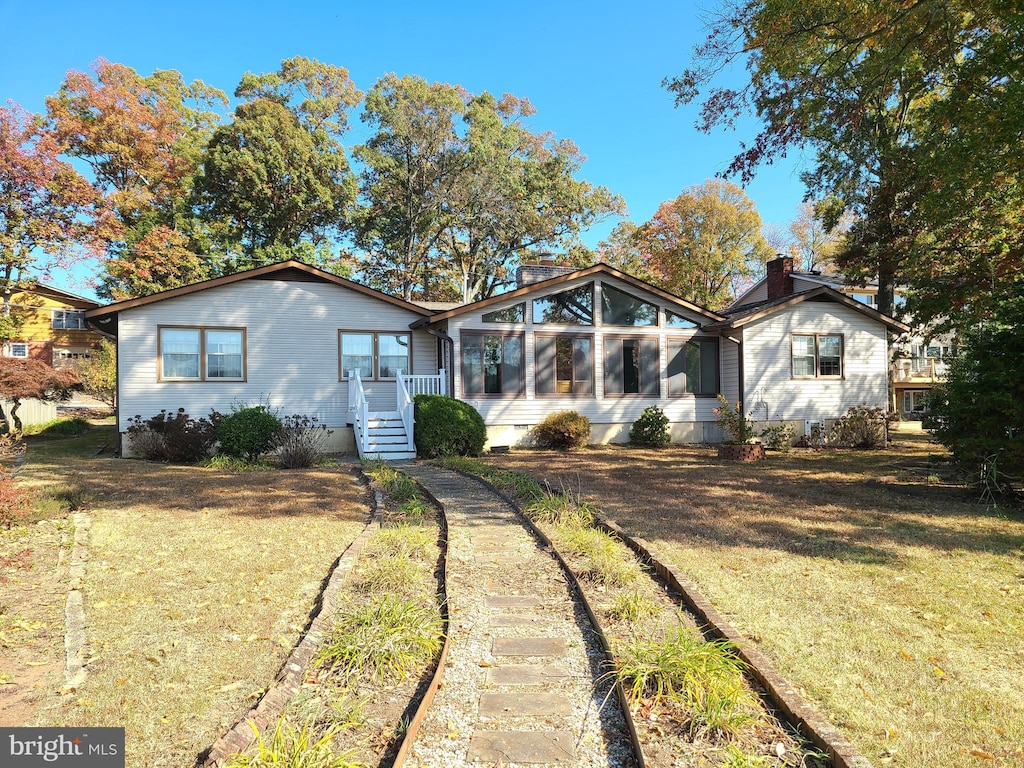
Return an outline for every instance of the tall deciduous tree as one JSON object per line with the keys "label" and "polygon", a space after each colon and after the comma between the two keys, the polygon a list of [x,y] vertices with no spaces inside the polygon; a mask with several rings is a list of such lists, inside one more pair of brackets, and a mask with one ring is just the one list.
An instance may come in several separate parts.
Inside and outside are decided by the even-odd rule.
{"label": "tall deciduous tree", "polygon": [[638,229],[635,236],[653,283],[688,300],[713,309],[727,305],[734,297],[734,282],[750,274],[750,264],[766,261],[772,253],[761,233],[761,220],[754,204],[737,184],[721,180],[711,180],[700,185],[688,188],[676,199],[662,204],[652,219]]}
{"label": "tall deciduous tree", "polygon": [[348,223],[357,188],[340,138],[346,129],[348,112],[361,96],[345,69],[300,57],[285,60],[279,72],[257,75],[246,73],[234,95],[248,100],[235,109],[233,122],[216,128],[203,157],[203,173],[198,184],[202,208],[213,220],[227,222],[226,247],[235,246],[242,256],[229,261],[228,269],[244,268],[296,255],[332,269],[331,242]]}
{"label": "tall deciduous tree", "polygon": [[827,214],[829,201],[814,203],[806,201],[798,206],[797,215],[790,223],[788,230],[789,237],[788,250],[801,270],[830,272],[834,270],[836,256],[842,250],[845,237],[852,225],[851,217],[846,213],[841,214],[838,220],[829,227],[824,219]]}
{"label": "tall deciduous tree", "polygon": [[448,213],[445,203],[466,163],[455,127],[465,111],[465,93],[456,86],[428,82],[421,77],[389,75],[382,77],[367,94],[363,120],[376,130],[369,140],[354,150],[361,164],[360,192],[363,203],[356,232],[356,242],[368,256],[357,265],[367,283],[378,289],[411,298],[414,294],[436,296],[435,282],[450,283],[450,268],[441,260],[437,248],[445,231]]}
{"label": "tall deciduous tree", "polygon": [[[804,176],[813,195],[837,195],[863,224],[850,232],[854,256],[846,266],[853,272],[870,273],[879,280],[879,309],[892,313],[892,287],[919,255],[929,229],[923,206],[935,189],[922,169],[922,157],[942,119],[951,119],[949,136],[939,135],[940,143],[957,134],[955,118],[941,104],[966,72],[964,64],[991,46],[991,39],[1015,13],[1009,2],[953,0],[881,0],[867,4],[859,1],[735,0],[725,3],[705,43],[698,48],[695,66],[667,82],[681,104],[705,95],[698,126],[706,131],[718,125],[732,125],[739,114],[753,108],[765,125],[750,145],[744,145],[728,170],[748,180],[759,166],[800,145],[815,152],[815,167]],[[750,83],[742,88],[714,87],[712,81],[722,66],[743,59],[750,73]],[[1009,89],[997,79],[988,89],[1003,94]],[[976,83],[966,89],[976,93]]]}
{"label": "tall deciduous tree", "polygon": [[572,251],[580,246],[578,232],[593,222],[622,208],[621,201],[604,188],[576,179],[584,158],[572,142],[529,131],[523,122],[535,112],[527,100],[508,95],[498,99],[486,92],[475,97],[456,85],[428,84],[423,78],[387,75],[368,94],[364,119],[378,128],[373,137],[355,151],[364,165],[362,191],[365,206],[357,241],[371,255],[358,268],[375,287],[428,298],[474,300],[492,295],[506,282],[515,259],[532,248]]}
{"label": "tall deciduous tree", "polygon": [[[177,71],[159,70],[146,78],[125,65],[98,60],[92,74],[70,71],[57,94],[47,99],[48,121],[67,154],[88,164],[94,186],[105,198],[103,214],[92,219],[93,235],[105,241],[115,271],[106,273],[99,291],[115,299],[151,292],[152,284],[133,282],[132,277],[150,272],[149,260],[159,244],[167,239],[166,229],[178,232],[191,242],[200,229],[188,204],[200,154],[218,117],[212,109],[227,102],[224,94],[197,81],[187,85]],[[206,263],[197,276],[194,270],[180,270],[184,279],[210,276],[216,265]],[[177,285],[174,281],[157,286],[166,289]],[[174,269],[162,271],[169,277],[175,274]]]}
{"label": "tall deciduous tree", "polygon": [[0,107],[0,294],[3,302],[0,335],[7,336],[13,331],[11,297],[20,287],[27,273],[44,271],[52,264],[95,256],[99,248],[83,225],[83,218],[96,210],[98,198],[88,181],[60,157],[62,147],[53,134],[45,130],[39,119],[14,104]]}

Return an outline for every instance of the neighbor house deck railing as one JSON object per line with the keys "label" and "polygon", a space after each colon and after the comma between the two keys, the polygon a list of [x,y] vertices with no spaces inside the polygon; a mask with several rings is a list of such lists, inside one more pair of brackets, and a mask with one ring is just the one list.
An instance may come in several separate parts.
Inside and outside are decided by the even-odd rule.
{"label": "neighbor house deck railing", "polygon": [[904,358],[895,360],[893,364],[893,380],[897,382],[916,382],[925,383],[945,380],[947,364],[942,358],[920,357]]}

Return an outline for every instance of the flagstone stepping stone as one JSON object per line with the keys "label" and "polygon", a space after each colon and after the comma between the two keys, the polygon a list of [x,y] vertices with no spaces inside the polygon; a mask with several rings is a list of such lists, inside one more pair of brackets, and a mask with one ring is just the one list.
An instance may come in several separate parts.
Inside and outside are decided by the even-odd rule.
{"label": "flagstone stepping stone", "polygon": [[486,679],[488,684],[502,686],[521,686],[542,685],[569,676],[568,670],[561,665],[509,664],[487,669]]}
{"label": "flagstone stepping stone", "polygon": [[471,761],[478,762],[485,761],[493,764],[499,761],[528,764],[555,764],[571,763],[574,759],[573,739],[572,734],[566,731],[476,731],[471,738],[468,757]]}
{"label": "flagstone stepping stone", "polygon": [[506,638],[493,638],[492,653],[497,656],[525,656],[530,657],[553,656],[564,656],[566,651],[566,643],[564,638],[536,637],[510,637]]}
{"label": "flagstone stepping stone", "polygon": [[569,699],[563,694],[541,693],[526,694],[520,693],[485,693],[480,696],[479,714],[484,717],[531,716],[570,716],[572,711]]}

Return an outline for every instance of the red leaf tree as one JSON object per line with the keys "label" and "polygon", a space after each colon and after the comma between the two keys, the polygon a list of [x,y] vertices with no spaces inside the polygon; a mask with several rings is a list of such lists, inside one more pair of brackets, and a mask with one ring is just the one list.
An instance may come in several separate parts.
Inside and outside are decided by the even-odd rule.
{"label": "red leaf tree", "polygon": [[13,432],[20,433],[23,426],[18,413],[23,400],[36,399],[46,402],[65,402],[70,398],[74,389],[79,383],[77,373],[69,369],[55,369],[38,360],[0,357],[0,398],[10,401],[9,414],[5,416],[4,431],[10,431],[13,425]]}

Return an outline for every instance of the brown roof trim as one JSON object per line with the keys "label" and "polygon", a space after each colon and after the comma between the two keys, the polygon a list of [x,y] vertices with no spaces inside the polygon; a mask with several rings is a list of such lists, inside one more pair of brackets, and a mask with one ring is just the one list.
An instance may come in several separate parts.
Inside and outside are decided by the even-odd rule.
{"label": "brown roof trim", "polygon": [[432,312],[414,304],[378,291],[296,260],[289,260],[168,290],[147,296],[114,303],[86,312],[86,319],[92,319],[166,300],[183,296],[249,279],[267,277],[286,270],[298,270],[317,280],[337,285],[386,302],[423,316],[429,316]]}
{"label": "brown roof trim", "polygon": [[[28,287],[13,291],[16,293],[33,293],[43,295],[48,295],[52,297],[70,303],[74,302],[96,308],[101,306],[100,302],[80,296],[46,284],[37,282]],[[87,307],[75,307],[79,310]]]}
{"label": "brown roof trim", "polygon": [[[844,305],[853,310],[883,324],[894,332],[906,333],[911,330],[909,326],[827,286],[821,286],[814,289],[794,294],[784,301],[773,303],[750,313],[731,317],[726,320],[704,327],[708,330],[725,330],[742,327],[744,325],[805,301],[824,298]],[[737,307],[732,312],[742,312],[742,307]]]}
{"label": "brown roof trim", "polygon": [[599,263],[576,271],[527,285],[521,288],[426,317],[414,322],[413,328],[445,320],[472,311],[476,311],[500,302],[508,301],[579,279],[601,274],[608,275],[631,285],[640,290],[687,309],[715,321],[724,321],[725,317],[699,305],[690,302],[603,263]]}

